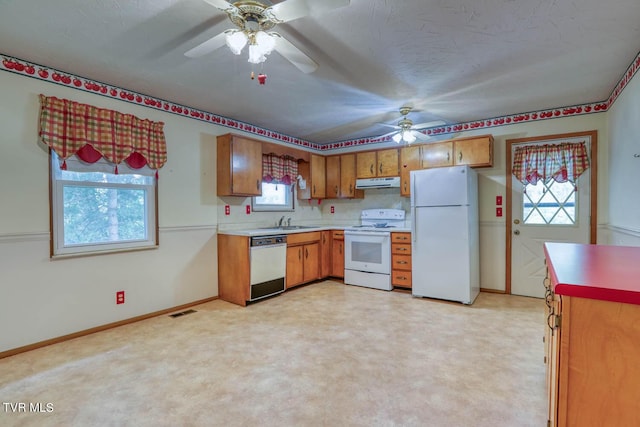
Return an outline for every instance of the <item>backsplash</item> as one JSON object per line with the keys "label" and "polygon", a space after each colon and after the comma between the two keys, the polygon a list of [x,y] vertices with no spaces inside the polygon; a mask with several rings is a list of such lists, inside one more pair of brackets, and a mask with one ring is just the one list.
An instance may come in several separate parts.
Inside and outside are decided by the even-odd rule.
{"label": "backsplash", "polygon": [[[294,211],[290,212],[252,212],[246,215],[246,205],[251,206],[251,198],[231,197],[218,197],[218,228],[222,230],[243,229],[266,227],[275,225],[283,215],[286,220],[291,217],[291,224],[298,225],[332,225],[343,226],[359,224],[359,216],[362,209],[385,208],[403,209],[407,214],[407,224],[409,224],[410,198],[401,197],[397,188],[389,189],[375,189],[365,190],[365,199],[331,199],[321,200],[319,204],[317,200],[296,200]],[[225,215],[225,205],[229,205],[230,211],[229,215]],[[335,213],[331,214],[331,206],[334,206]]]}

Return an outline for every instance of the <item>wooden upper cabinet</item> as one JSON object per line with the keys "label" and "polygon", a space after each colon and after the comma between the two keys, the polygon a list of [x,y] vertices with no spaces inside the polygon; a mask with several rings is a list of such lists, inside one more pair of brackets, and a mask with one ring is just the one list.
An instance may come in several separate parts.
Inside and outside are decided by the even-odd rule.
{"label": "wooden upper cabinet", "polygon": [[232,134],[226,134],[217,137],[217,196],[261,196],[262,166],[262,142]]}
{"label": "wooden upper cabinet", "polygon": [[376,151],[370,151],[366,152],[356,153],[356,170],[357,178],[369,178],[377,176],[377,168],[376,170],[377,163],[376,158],[377,160]]}
{"label": "wooden upper cabinet", "polygon": [[357,153],[356,156],[356,166],[357,178],[388,177],[398,176],[399,172],[399,149],[386,149],[384,150],[372,151]]}
{"label": "wooden upper cabinet", "polygon": [[473,167],[488,167],[492,166],[493,138],[491,134],[478,137],[454,140],[454,161],[456,165],[469,165]]}
{"label": "wooden upper cabinet", "polygon": [[310,159],[311,167],[310,173],[311,177],[311,198],[317,199],[326,198],[326,161],[324,156],[316,155],[312,154]]}
{"label": "wooden upper cabinet", "polygon": [[453,141],[442,141],[444,142],[428,143],[422,146],[422,168],[429,168],[446,166],[450,166],[454,164],[453,153]]}
{"label": "wooden upper cabinet", "polygon": [[337,198],[341,197],[341,156],[327,156],[326,159],[326,198]]}
{"label": "wooden upper cabinet", "polygon": [[[339,197],[344,198],[364,198],[364,190],[355,190],[356,172],[356,154],[345,154],[340,156],[340,182]],[[329,170],[327,167],[327,179],[329,179]]]}
{"label": "wooden upper cabinet", "polygon": [[377,177],[391,177],[399,175],[399,149],[386,149],[377,151]]}
{"label": "wooden upper cabinet", "polygon": [[413,170],[417,170],[422,168],[421,155],[421,146],[408,146],[400,149],[400,174],[401,180],[400,195],[406,197],[410,196],[410,172]]}

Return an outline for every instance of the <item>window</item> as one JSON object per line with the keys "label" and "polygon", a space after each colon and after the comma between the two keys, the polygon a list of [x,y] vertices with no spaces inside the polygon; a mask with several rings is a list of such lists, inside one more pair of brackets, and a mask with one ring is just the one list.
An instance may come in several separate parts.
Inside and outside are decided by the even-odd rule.
{"label": "window", "polygon": [[288,185],[280,183],[269,183],[262,181],[262,196],[254,197],[252,199],[252,209],[255,211],[294,211],[294,199],[293,194],[295,184]]}
{"label": "window", "polygon": [[523,195],[523,216],[525,224],[568,225],[573,225],[576,221],[576,199],[577,195],[575,185],[570,182],[559,183],[551,179],[549,182],[538,181],[536,185],[528,183],[525,187],[525,191]]}
{"label": "window", "polygon": [[51,193],[52,203],[51,210],[53,229],[53,256],[62,255],[82,254],[157,247],[156,208],[157,182],[154,174],[149,168],[137,169],[130,169],[123,162],[119,167],[119,174],[114,174],[114,165],[102,159],[93,164],[85,163],[74,156],[66,160],[66,170],[61,169],[59,157],[51,150]]}

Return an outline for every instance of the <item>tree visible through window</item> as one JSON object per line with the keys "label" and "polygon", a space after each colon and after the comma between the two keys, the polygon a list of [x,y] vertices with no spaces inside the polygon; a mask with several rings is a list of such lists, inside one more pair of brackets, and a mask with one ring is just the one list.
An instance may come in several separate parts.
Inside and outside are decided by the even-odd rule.
{"label": "tree visible through window", "polygon": [[[59,162],[53,153],[52,170],[52,191],[54,228],[54,254],[65,254],[106,250],[137,248],[155,245],[155,177],[128,173],[115,174],[98,170],[86,172],[63,170],[58,167]],[[75,160],[66,162],[73,167]]]}

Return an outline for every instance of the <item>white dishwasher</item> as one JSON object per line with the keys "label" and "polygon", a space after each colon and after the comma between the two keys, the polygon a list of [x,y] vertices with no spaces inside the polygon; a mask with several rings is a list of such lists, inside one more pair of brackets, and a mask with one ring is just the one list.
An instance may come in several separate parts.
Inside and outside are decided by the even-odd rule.
{"label": "white dishwasher", "polygon": [[273,235],[271,236],[256,236],[251,238],[250,257],[250,297],[249,301],[254,301],[284,292],[285,288],[286,264],[286,235]]}

